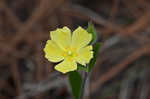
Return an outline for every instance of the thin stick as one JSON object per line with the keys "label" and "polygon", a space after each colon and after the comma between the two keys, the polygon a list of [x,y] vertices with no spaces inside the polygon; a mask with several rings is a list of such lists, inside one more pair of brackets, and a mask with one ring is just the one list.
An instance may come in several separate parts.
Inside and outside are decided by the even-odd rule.
{"label": "thin stick", "polygon": [[88,73],[86,72],[84,72],[83,75],[83,81],[81,90],[80,99],[84,99],[85,90],[86,82],[88,77]]}

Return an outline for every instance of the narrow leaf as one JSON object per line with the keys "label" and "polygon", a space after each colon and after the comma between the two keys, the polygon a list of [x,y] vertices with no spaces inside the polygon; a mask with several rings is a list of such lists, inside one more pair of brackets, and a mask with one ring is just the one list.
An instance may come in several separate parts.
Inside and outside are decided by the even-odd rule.
{"label": "narrow leaf", "polygon": [[69,79],[72,90],[73,96],[76,98],[74,99],[79,99],[81,91],[82,79],[82,78],[79,72],[75,71],[73,71],[69,73]]}
{"label": "narrow leaf", "polygon": [[94,53],[94,56],[91,60],[88,67],[88,72],[91,72],[96,62],[96,60],[98,56],[99,48],[101,47],[102,43],[96,43],[93,49]]}
{"label": "narrow leaf", "polygon": [[90,44],[94,44],[92,43],[96,42],[97,38],[97,33],[95,28],[93,24],[91,23],[93,22],[88,22],[88,27],[87,31],[92,34],[92,39],[90,43]]}

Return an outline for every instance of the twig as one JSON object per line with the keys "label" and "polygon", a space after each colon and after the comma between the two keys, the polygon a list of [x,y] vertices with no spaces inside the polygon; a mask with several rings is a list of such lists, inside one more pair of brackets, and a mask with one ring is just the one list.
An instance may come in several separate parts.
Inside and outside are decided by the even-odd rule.
{"label": "twig", "polygon": [[128,64],[132,62],[143,55],[144,54],[148,53],[150,49],[150,42],[148,43],[144,46],[145,47],[140,48],[136,51],[134,52],[130,55],[124,60],[119,64],[115,66],[113,67],[115,68],[113,68],[103,75],[94,83],[92,83],[91,87],[91,91],[92,93],[96,91],[98,88],[102,86],[102,84],[103,84],[107,81],[113,78],[114,77],[123,70],[129,66]]}
{"label": "twig", "polygon": [[84,99],[85,89],[85,87],[87,83],[86,82],[88,77],[88,73],[86,72],[84,72],[83,75],[83,80],[81,90],[80,99]]}
{"label": "twig", "polygon": [[61,74],[55,73],[57,74],[53,73],[55,74],[51,74],[49,78],[46,80],[44,80],[36,84],[30,83],[25,83],[23,87],[23,93],[15,98],[16,99],[24,99],[28,98],[32,96],[34,96],[38,94],[46,91],[56,87],[61,87],[65,85],[68,87],[67,85],[69,85],[68,82],[67,78],[64,78],[59,75]]}

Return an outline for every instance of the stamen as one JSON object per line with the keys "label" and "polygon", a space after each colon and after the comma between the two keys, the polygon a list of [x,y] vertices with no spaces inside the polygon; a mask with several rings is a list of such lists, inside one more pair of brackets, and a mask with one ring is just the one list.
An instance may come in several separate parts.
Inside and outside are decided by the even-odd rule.
{"label": "stamen", "polygon": [[76,48],[72,48],[73,51],[76,51],[78,49]]}
{"label": "stamen", "polygon": [[70,57],[67,59],[70,61],[74,60]]}
{"label": "stamen", "polygon": [[63,55],[64,57],[68,55],[64,52]]}
{"label": "stamen", "polygon": [[66,51],[70,50],[70,47],[66,47]]}
{"label": "stamen", "polygon": [[79,55],[76,53],[74,53],[74,56],[77,57]]}

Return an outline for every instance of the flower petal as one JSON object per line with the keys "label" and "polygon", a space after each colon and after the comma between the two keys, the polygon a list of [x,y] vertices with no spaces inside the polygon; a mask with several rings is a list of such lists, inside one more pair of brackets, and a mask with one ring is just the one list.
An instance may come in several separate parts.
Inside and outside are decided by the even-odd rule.
{"label": "flower petal", "polygon": [[62,27],[64,28],[60,28],[54,31],[52,31],[50,32],[51,38],[51,39],[57,43],[57,45],[63,49],[68,48],[66,47],[70,46],[71,40],[71,32],[69,28],[67,27]]}
{"label": "flower petal", "polygon": [[62,57],[63,53],[63,49],[62,51],[60,47],[59,49],[59,46],[53,41],[52,40],[48,40],[46,45],[44,49],[45,55],[45,56],[49,61],[54,62],[58,62],[64,59],[63,55]]}
{"label": "flower petal", "polygon": [[92,46],[86,46],[88,47],[81,48],[78,52],[78,56],[76,57],[76,61],[81,64],[85,66],[88,62],[89,64],[90,59],[94,57],[93,56]]}
{"label": "flower petal", "polygon": [[74,47],[78,49],[84,47],[89,44],[89,43],[92,39],[92,35],[86,31],[86,30],[81,27],[79,27],[73,32],[72,41],[72,45],[71,43],[72,47]]}
{"label": "flower petal", "polygon": [[68,61],[67,59],[57,65],[55,67],[56,70],[61,72],[64,73],[65,73],[76,70],[77,68],[77,63],[74,61]]}

